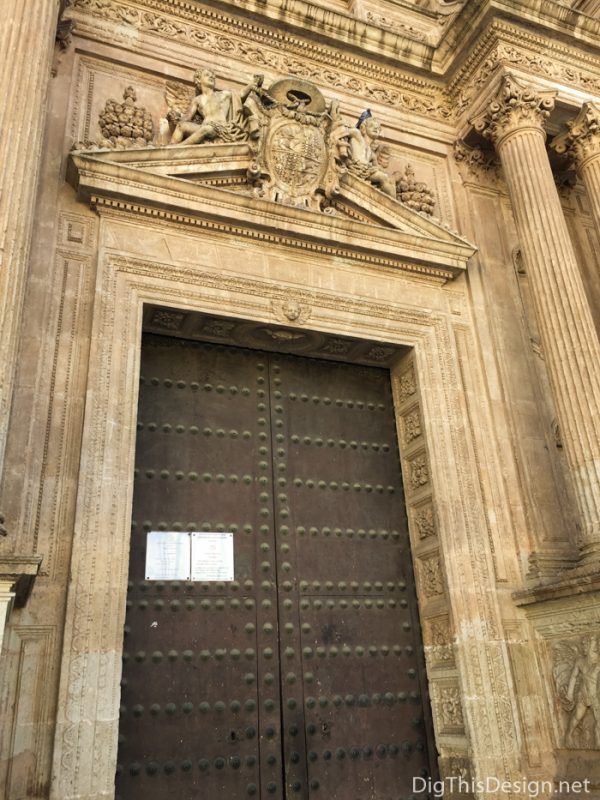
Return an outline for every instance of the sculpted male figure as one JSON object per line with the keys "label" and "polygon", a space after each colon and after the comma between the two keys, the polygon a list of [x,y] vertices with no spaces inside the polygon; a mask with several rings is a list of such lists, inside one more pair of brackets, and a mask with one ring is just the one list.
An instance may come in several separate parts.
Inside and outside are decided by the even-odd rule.
{"label": "sculpted male figure", "polygon": [[378,146],[377,142],[381,133],[381,126],[378,120],[366,112],[361,117],[357,126],[348,130],[349,156],[347,164],[349,171],[370,182],[387,194],[396,198],[395,182],[379,165],[377,155]]}
{"label": "sculpted male figure", "polygon": [[589,709],[593,713],[596,745],[600,745],[600,689],[599,685],[600,669],[600,660],[599,637],[591,636],[583,642],[583,653],[575,660],[566,692],[566,706],[571,713],[566,734],[566,741],[572,745],[575,731],[582,721]]}
{"label": "sculpted male figure", "polygon": [[209,68],[195,72],[194,81],[198,93],[192,100],[188,114],[178,120],[170,144],[180,144],[183,140],[187,144],[196,144],[215,139],[227,142],[242,141],[248,137],[242,105],[252,89],[256,89],[262,82],[262,76],[255,76],[253,84],[247,86],[241,94],[228,90],[215,90],[215,75]]}

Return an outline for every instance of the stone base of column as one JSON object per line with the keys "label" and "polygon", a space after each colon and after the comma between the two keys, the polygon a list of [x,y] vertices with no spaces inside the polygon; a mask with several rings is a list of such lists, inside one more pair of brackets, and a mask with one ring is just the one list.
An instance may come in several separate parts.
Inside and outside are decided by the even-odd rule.
{"label": "stone base of column", "polygon": [[578,566],[582,568],[593,567],[600,572],[600,523],[596,522],[595,524],[590,524],[585,533],[585,538],[580,547],[580,558]]}
{"label": "stone base of column", "polygon": [[577,563],[572,566],[565,565],[561,577],[573,577],[600,574],[600,552],[595,549],[586,549],[585,553],[582,549],[580,558]]}
{"label": "stone base of column", "polygon": [[546,581],[553,580],[566,570],[572,569],[578,566],[579,562],[578,556],[572,549],[568,551],[564,548],[549,549],[549,548],[542,551],[531,553],[529,557],[529,569],[526,577],[529,584],[532,585],[541,581]]}
{"label": "stone base of column", "polygon": [[513,598],[518,606],[524,607],[553,600],[561,600],[575,597],[582,594],[597,593],[600,598],[600,569],[596,568],[594,572],[590,571],[586,574],[576,567],[566,571],[559,577],[548,583],[529,589],[513,593]]}

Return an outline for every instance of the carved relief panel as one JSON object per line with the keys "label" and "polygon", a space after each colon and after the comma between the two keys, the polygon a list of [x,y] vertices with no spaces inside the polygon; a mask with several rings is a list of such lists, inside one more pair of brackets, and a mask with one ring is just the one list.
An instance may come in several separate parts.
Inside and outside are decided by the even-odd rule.
{"label": "carved relief panel", "polygon": [[600,749],[600,634],[590,634],[553,642],[550,649],[552,654],[552,672],[557,701],[563,747],[571,749]]}
{"label": "carved relief panel", "polygon": [[393,381],[403,471],[405,476],[406,498],[412,549],[416,570],[416,576],[435,727],[442,754],[442,772],[447,769],[445,757],[450,751],[444,749],[444,734],[452,737],[452,748],[456,748],[456,737],[465,737],[463,712],[453,649],[453,633],[445,579],[438,540],[434,493],[432,485],[428,451],[425,439],[419,390],[413,353],[403,358],[396,370]]}

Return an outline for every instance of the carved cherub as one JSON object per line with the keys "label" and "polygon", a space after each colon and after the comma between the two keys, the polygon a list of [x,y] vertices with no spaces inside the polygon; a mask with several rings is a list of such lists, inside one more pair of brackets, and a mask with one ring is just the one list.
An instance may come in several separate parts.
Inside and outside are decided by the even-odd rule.
{"label": "carved cherub", "polygon": [[[167,83],[167,101],[170,109],[167,118],[175,127],[171,137],[170,144],[199,144],[208,140],[216,140],[226,142],[245,141],[248,137],[248,129],[242,105],[251,91],[258,90],[262,82],[262,75],[254,75],[254,81],[240,93],[229,90],[215,90],[215,76],[211,69],[196,70],[194,81],[197,93],[190,101],[187,90],[171,83]],[[186,114],[181,112],[186,98],[190,104]]]}
{"label": "carved cherub", "polygon": [[554,646],[555,663],[553,672],[560,701],[569,716],[565,737],[565,745],[572,747],[582,746],[576,734],[589,712],[593,716],[594,746],[600,746],[600,636],[587,636],[576,642],[561,642]]}
{"label": "carved cherub", "polygon": [[349,149],[347,164],[348,170],[359,177],[368,181],[392,197],[396,198],[395,184],[394,179],[383,170],[378,159],[378,150],[383,146],[378,142],[381,132],[381,126],[378,120],[368,111],[362,114],[356,127],[348,129],[347,134]]}

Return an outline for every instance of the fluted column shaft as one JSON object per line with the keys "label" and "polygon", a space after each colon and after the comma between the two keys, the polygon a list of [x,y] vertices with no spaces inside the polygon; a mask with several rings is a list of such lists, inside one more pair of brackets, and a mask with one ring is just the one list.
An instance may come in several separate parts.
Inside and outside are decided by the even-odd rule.
{"label": "fluted column shaft", "polygon": [[585,160],[578,170],[586,189],[590,202],[595,223],[598,230],[600,230],[600,151],[596,156]]}
{"label": "fluted column shaft", "polygon": [[0,365],[0,475],[2,468],[16,366],[16,362],[33,222],[33,216],[46,114],[46,101],[60,0],[3,0],[0,30],[0,96],[0,183],[2,187],[0,197]]}
{"label": "fluted column shaft", "polygon": [[485,115],[474,121],[477,128],[493,139],[504,170],[520,242],[535,302],[541,339],[564,446],[572,474],[582,522],[580,547],[583,563],[597,563],[600,559],[600,345],[582,281],[574,249],[571,242],[545,147],[544,121],[553,103],[553,98],[547,94],[537,94],[506,77],[499,94]]}

